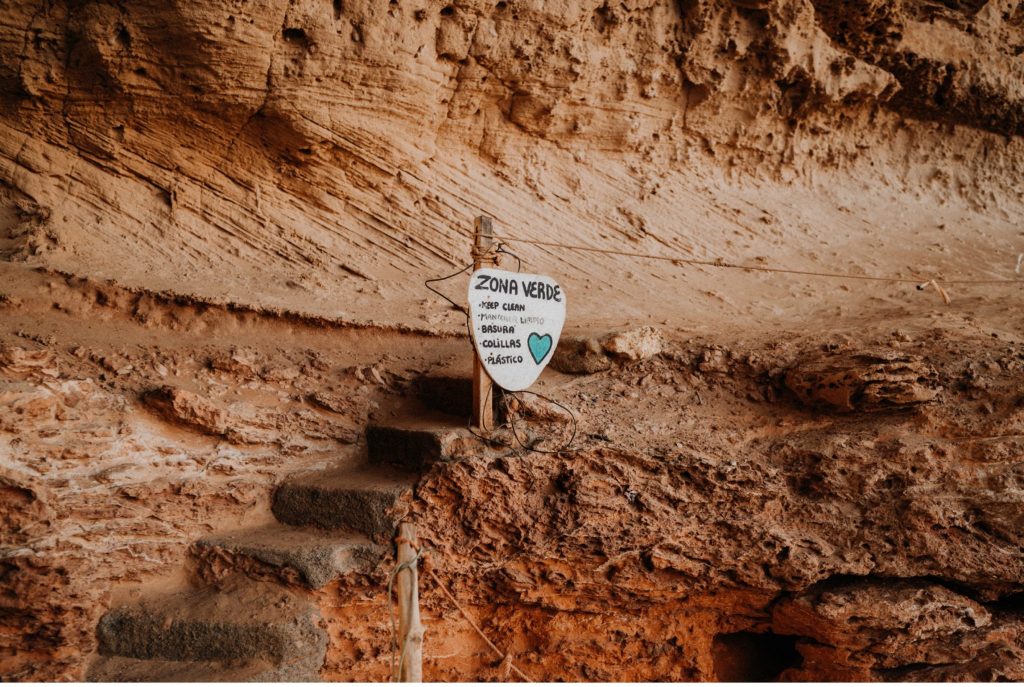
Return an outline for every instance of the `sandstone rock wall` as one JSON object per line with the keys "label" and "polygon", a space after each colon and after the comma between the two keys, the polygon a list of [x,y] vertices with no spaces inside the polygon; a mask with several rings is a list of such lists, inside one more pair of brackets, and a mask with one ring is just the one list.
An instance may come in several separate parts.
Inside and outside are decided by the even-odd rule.
{"label": "sandstone rock wall", "polygon": [[[197,535],[268,518],[268,494],[285,473],[344,461],[378,402],[403,393],[414,372],[466,353],[462,342],[420,334],[461,331],[464,321],[418,290],[421,281],[464,265],[472,216],[493,213],[500,232],[654,252],[866,273],[1010,278],[1020,249],[1024,12],[1017,2],[823,0],[365,1],[9,1],[0,10],[0,612],[0,677],[78,679],[95,646],[96,621],[115,595],[177,576]],[[412,506],[436,548],[439,573],[536,678],[1021,678],[1020,342],[1007,287],[953,287],[954,306],[942,309],[909,286],[827,284],[651,263],[514,246],[532,268],[557,272],[573,299],[572,324],[617,331],[655,323],[688,324],[643,361],[583,335],[569,370],[599,372],[560,391],[582,415],[579,451],[563,457],[483,456],[442,466],[423,481]],[[384,677],[388,634],[379,581],[331,588],[322,599],[332,640],[325,677]],[[436,593],[425,598],[437,644],[430,669],[451,678],[504,676]],[[697,351],[680,344],[696,330],[715,334]],[[389,325],[345,331],[336,322]],[[727,351],[729,338],[761,337]],[[914,336],[888,333],[904,319]],[[829,329],[853,321],[841,338]]]}
{"label": "sandstone rock wall", "polygon": [[[314,325],[279,322],[274,318],[172,302],[94,282],[46,277],[29,272],[4,282],[0,354],[0,675],[5,680],[80,680],[95,648],[98,619],[124,589],[175,589],[190,575],[188,547],[203,535],[269,521],[272,486],[293,472],[343,463],[356,449],[354,444],[380,393],[400,387],[403,381],[381,366],[380,351],[370,337],[354,347],[346,334]],[[275,331],[269,350],[261,333],[260,321]],[[247,328],[252,335],[238,339],[237,333]]]}
{"label": "sandstone rock wall", "polygon": [[[163,2],[11,2],[5,6],[0,38],[0,246],[9,257],[142,287],[357,320],[428,321],[428,315],[391,312],[386,304],[408,291],[407,274],[434,276],[467,259],[470,219],[482,211],[498,216],[500,231],[604,244],[631,243],[646,250],[749,259],[760,254],[816,264],[828,259],[802,226],[841,226],[826,233],[834,239],[849,231],[843,208],[874,225],[909,214],[898,231],[930,231],[952,220],[1006,231],[1021,185],[1021,8],[1006,0],[983,3],[704,0],[621,2],[340,2],[265,0],[254,4]],[[621,263],[560,255],[565,280],[581,285]],[[670,276],[673,267],[652,265],[620,288],[634,298]],[[697,274],[698,284],[679,287],[696,300],[708,280]],[[948,204],[971,214],[953,219],[935,213]],[[846,259],[868,270],[871,260],[850,254]],[[550,253],[522,247],[534,259],[550,259]],[[790,192],[808,194],[801,203],[788,203]]]}
{"label": "sandstone rock wall", "polygon": [[[612,357],[595,373],[552,377],[544,391],[574,410],[580,425],[571,451],[559,455],[525,452],[504,429],[495,448],[464,440],[420,479],[407,505],[432,553],[428,564],[527,674],[537,679],[1021,679],[1022,651],[1021,380],[1024,358],[1015,312],[995,303],[907,318],[898,330],[890,318],[844,331],[781,331],[741,342],[666,334],[645,355]],[[25,679],[80,679],[96,650],[98,619],[112,604],[201,575],[204,584],[237,571],[293,586],[296,578],[228,556],[197,563],[188,551],[203,536],[269,523],[272,489],[295,472],[324,469],[360,459],[354,440],[372,415],[384,420],[417,375],[437,365],[465,360],[465,341],[371,329],[355,330],[135,293],[93,281],[54,277],[7,264],[0,273],[19,275],[18,288],[3,292],[0,341],[0,676]],[[321,675],[333,679],[383,679],[387,674],[390,633],[384,598],[389,560],[373,573],[336,580],[316,593],[331,640]],[[508,677],[445,596],[423,578],[428,676],[451,679]],[[518,408],[518,441],[552,451],[569,435],[564,412],[534,402]],[[604,340],[621,344],[658,334],[646,328]]]}
{"label": "sandstone rock wall", "polygon": [[[582,379],[564,399],[581,414],[582,450],[556,456],[512,451],[498,458],[479,457],[436,468],[419,486],[415,508],[440,563],[462,591],[491,613],[519,616],[490,625],[517,628],[506,641],[520,650],[520,659],[537,675],[610,680],[694,679],[887,680],[1018,680],[1022,674],[1020,520],[1016,485],[1022,470],[1016,428],[1021,418],[1017,381],[1022,373],[1020,344],[975,338],[960,340],[935,329],[885,344],[901,352],[886,362],[857,347],[821,352],[779,342],[772,350],[672,344],[659,357]],[[870,389],[853,408],[786,391],[789,380],[813,377],[824,368],[845,370],[852,389]],[[907,369],[915,366],[922,395],[908,394]],[[553,446],[560,434],[550,426],[536,433]],[[506,602],[489,606],[491,588]],[[471,551],[449,542],[474,541]]]}

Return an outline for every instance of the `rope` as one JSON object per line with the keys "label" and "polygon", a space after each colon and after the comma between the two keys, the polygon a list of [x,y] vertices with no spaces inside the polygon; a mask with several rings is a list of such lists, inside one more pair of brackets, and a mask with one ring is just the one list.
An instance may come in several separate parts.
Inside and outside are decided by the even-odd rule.
{"label": "rope", "polygon": [[501,247],[500,243],[494,242],[487,246],[479,246],[474,242],[471,252],[471,256],[474,262],[479,262],[485,265],[489,264],[493,266],[497,260],[497,254]]}
{"label": "rope", "polygon": [[[404,666],[405,651],[402,652],[396,668],[396,653],[398,646],[397,637],[398,631],[392,599],[394,581],[400,572],[407,569],[411,570],[416,567],[422,555],[425,551],[425,547],[419,547],[413,559],[396,566],[389,576],[387,588],[387,602],[391,624],[391,681],[397,681]],[[405,636],[404,640],[409,639]]]}
{"label": "rope", "polygon": [[[832,272],[825,272],[733,263],[721,259],[707,260],[692,258],[668,256],[585,246],[507,236],[501,236],[499,240],[555,248],[671,262],[675,264],[685,264],[712,267],[829,278],[897,283],[908,283],[917,285],[920,290],[931,284],[932,280],[918,278],[890,277]],[[958,285],[977,284],[1023,284],[1024,279],[968,279],[948,280],[942,279],[941,283]]]}
{"label": "rope", "polygon": [[[398,630],[392,601],[393,593],[393,584],[398,574],[403,570],[415,568],[421,559],[434,550],[425,546],[419,546],[413,559],[396,566],[389,576],[387,588],[387,601],[391,626],[391,661],[392,681],[397,680],[404,666],[405,652],[403,651],[396,665],[396,654],[398,646],[397,638]],[[434,572],[432,568],[427,568],[426,571],[437,586],[458,610],[465,619],[488,646],[501,660],[502,664],[526,682],[533,682],[526,674],[512,663],[511,654],[504,653],[490,640]],[[403,537],[396,537],[396,543],[403,543],[416,544]]]}
{"label": "rope", "polygon": [[532,680],[521,670],[511,662],[511,654],[507,654],[503,652],[490,640],[467,612],[458,602],[452,594],[436,575],[432,569],[428,568],[426,571],[437,586],[456,608],[480,637],[508,668],[513,672],[522,680],[526,682],[532,682]]}

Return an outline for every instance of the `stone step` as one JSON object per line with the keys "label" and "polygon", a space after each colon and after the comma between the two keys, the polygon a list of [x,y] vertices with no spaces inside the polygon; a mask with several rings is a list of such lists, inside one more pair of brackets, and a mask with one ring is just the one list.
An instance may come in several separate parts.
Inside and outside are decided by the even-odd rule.
{"label": "stone step", "polygon": [[405,472],[386,466],[363,466],[305,475],[282,483],[274,493],[272,508],[275,517],[283,523],[296,526],[310,525],[329,530],[345,528],[368,536],[378,541],[384,541],[392,535],[399,516],[399,501],[404,494],[412,490],[415,479]]}
{"label": "stone step", "polygon": [[246,661],[174,661],[158,659],[137,659],[118,656],[101,656],[89,667],[85,679],[90,682],[314,682],[320,681],[319,669],[308,662],[287,663],[279,665],[264,660]]}
{"label": "stone step", "polygon": [[236,577],[227,579],[219,588],[208,587],[153,596],[111,610],[104,615],[98,626],[99,651],[101,655],[149,660],[182,661],[263,661],[274,666],[293,666],[297,669],[318,671],[324,660],[327,641],[326,633],[319,627],[319,611],[309,602],[279,586]]}
{"label": "stone step", "polygon": [[448,415],[466,418],[472,414],[472,376],[455,375],[450,373],[430,373],[417,378],[415,385],[416,395],[425,406],[431,409]]}
{"label": "stone step", "polygon": [[[460,418],[463,424],[472,416],[472,371],[453,372],[449,371],[424,374],[416,380],[415,387],[417,398],[429,409],[450,416]],[[501,398],[502,391],[495,386],[491,396],[492,406],[496,415],[500,415],[502,407]]]}
{"label": "stone step", "polygon": [[[430,410],[460,418],[465,422],[472,414],[472,371],[458,372],[444,371],[426,374],[416,379],[415,388],[417,398]],[[492,404],[496,409],[499,405],[497,392],[492,397]]]}
{"label": "stone step", "polygon": [[392,465],[411,471],[420,472],[434,463],[451,458],[467,445],[472,436],[464,426],[454,426],[450,418],[433,415],[408,419],[393,423],[373,423],[368,426],[366,432],[368,462],[374,465]]}
{"label": "stone step", "polygon": [[307,527],[293,527],[276,523],[258,528],[204,537],[193,545],[193,553],[199,564],[199,572],[205,578],[218,578],[224,569],[242,572],[258,577],[268,574],[315,589],[321,588],[333,580],[350,573],[369,573],[374,569],[386,553],[386,549],[373,543],[364,536],[343,531],[331,531]]}

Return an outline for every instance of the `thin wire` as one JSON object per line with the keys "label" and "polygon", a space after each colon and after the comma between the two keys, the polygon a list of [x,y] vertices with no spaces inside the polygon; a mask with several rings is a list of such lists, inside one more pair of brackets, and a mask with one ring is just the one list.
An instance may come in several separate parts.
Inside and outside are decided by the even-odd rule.
{"label": "thin wire", "polygon": [[540,449],[534,446],[527,446],[519,437],[516,431],[514,421],[514,415],[511,411],[506,400],[506,413],[514,439],[524,450],[534,452],[545,454],[559,454],[568,452],[576,437],[578,424],[574,413],[565,405],[546,396],[537,392],[527,390],[523,390],[519,392],[514,392],[510,394],[522,403],[522,401],[515,393],[527,393],[538,397],[552,404],[557,406],[566,412],[571,420],[572,430],[570,437],[560,448],[552,450]]}
{"label": "thin wire", "polygon": [[[516,443],[522,449],[528,452],[556,455],[569,452],[578,432],[578,422],[576,416],[570,408],[556,400],[534,391],[524,390],[517,392],[510,392],[502,389],[506,417],[508,421],[491,428],[492,431],[507,428],[511,431],[515,444],[504,441],[494,436],[486,436],[474,430],[472,426],[472,418],[467,419],[467,430],[475,437],[486,443],[494,444],[514,450],[516,455],[522,455],[516,450]],[[536,445],[544,441],[543,439],[530,445],[526,444],[519,436],[515,427],[514,414],[510,407],[507,399],[511,397],[523,402],[516,394],[527,393],[538,397],[562,409],[570,418],[572,429],[569,439],[560,448],[552,450],[536,448]],[[491,401],[493,388],[499,385],[492,383],[485,400],[485,406]]]}
{"label": "thin wire", "polygon": [[495,252],[508,255],[515,258],[517,261],[517,272],[521,272],[522,266],[522,261],[520,257],[514,253],[508,250],[503,244],[499,243],[497,247]]}
{"label": "thin wire", "polygon": [[[470,263],[458,271],[447,276],[425,280],[424,285],[430,290],[443,298],[460,311],[464,313],[467,333],[472,349],[473,338],[469,311],[456,303],[443,293],[430,285],[457,277],[475,264]],[[482,441],[499,445],[513,449],[513,445],[492,437],[485,436],[475,431],[472,426],[472,417],[468,417],[467,422],[467,429],[474,436]],[[484,401],[485,406],[491,402],[494,385],[493,382]],[[498,250],[502,249],[499,244]]]}
{"label": "thin wire", "polygon": [[[496,444],[508,448],[514,448],[512,444],[503,441],[494,437],[486,436],[477,432],[473,429],[472,422],[473,419],[471,415],[467,420],[467,428],[470,433],[477,438],[486,443]],[[492,382],[484,399],[484,408],[492,401],[493,390],[497,385]],[[503,424],[490,428],[491,431],[502,428],[506,425]],[[489,428],[484,427],[485,430]]]}
{"label": "thin wire", "polygon": [[[829,278],[913,284],[918,285],[928,279],[916,278],[888,277],[830,272],[823,272],[732,263],[720,259],[710,260],[667,256],[584,246],[506,236],[501,236],[499,240],[556,248],[671,262],[675,264],[685,264],[723,268]],[[969,284],[1024,284],[1024,279],[961,279],[957,280],[935,279],[944,284],[962,285]]]}
{"label": "thin wire", "polygon": [[436,278],[428,279],[424,281],[424,286],[434,293],[440,296],[449,303],[456,309],[466,315],[468,323],[469,315],[467,309],[457,303],[439,290],[434,288],[431,284],[445,281],[456,277],[473,267],[473,263],[470,263],[459,270],[447,276]]}
{"label": "thin wire", "polygon": [[458,602],[453,595],[441,581],[430,567],[426,571],[441,591],[451,602],[489,647],[502,661],[509,660],[508,667],[527,683],[533,681],[521,670],[511,662],[509,655],[503,652],[491,641],[467,612]]}

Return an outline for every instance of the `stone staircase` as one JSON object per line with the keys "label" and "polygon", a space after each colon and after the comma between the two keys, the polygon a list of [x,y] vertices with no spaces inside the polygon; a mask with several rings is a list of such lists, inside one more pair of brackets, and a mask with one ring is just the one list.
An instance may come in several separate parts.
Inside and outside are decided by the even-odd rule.
{"label": "stone staircase", "polygon": [[107,611],[98,625],[99,655],[86,673],[89,681],[318,681],[328,642],[313,596],[309,593],[351,573],[371,574],[389,562],[393,532],[420,475],[433,462],[449,459],[459,450],[471,447],[474,441],[462,421],[442,411],[463,410],[464,399],[453,400],[451,394],[468,393],[468,380],[440,377],[422,380],[420,397],[432,408],[405,409],[394,423],[369,425],[366,432],[366,456],[362,464],[291,477],[276,488],[271,507],[277,522],[258,528],[204,537],[193,544],[189,552],[199,580],[217,579],[217,583],[148,597]]}

